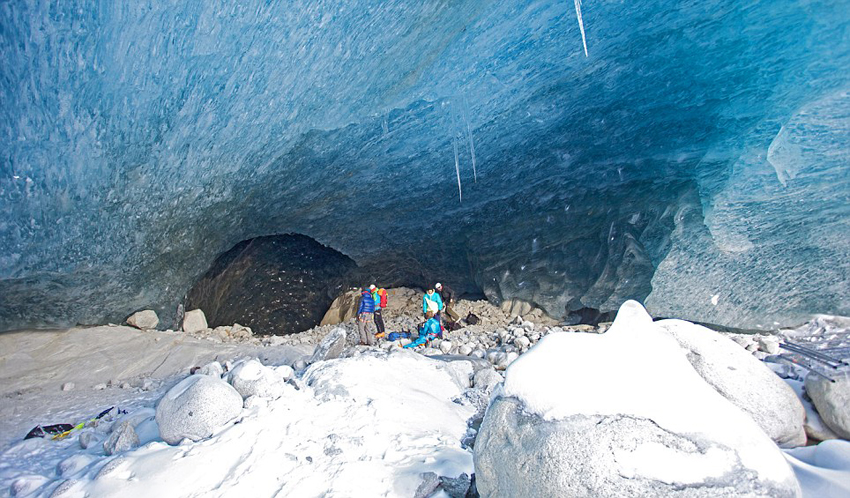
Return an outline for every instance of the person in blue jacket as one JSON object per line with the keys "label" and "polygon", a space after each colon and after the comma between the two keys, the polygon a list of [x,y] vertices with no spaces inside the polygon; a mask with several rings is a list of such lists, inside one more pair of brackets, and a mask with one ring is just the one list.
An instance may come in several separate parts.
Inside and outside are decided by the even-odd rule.
{"label": "person in blue jacket", "polygon": [[423,326],[419,329],[419,337],[414,341],[404,346],[404,348],[410,348],[418,346],[441,336],[441,324],[433,311],[427,311],[426,316],[427,320]]}
{"label": "person in blue jacket", "polygon": [[361,297],[357,315],[358,328],[360,337],[360,344],[365,345],[374,346],[376,342],[375,337],[369,330],[375,308],[375,302],[369,289],[364,288],[361,293]]}
{"label": "person in blue jacket", "polygon": [[423,314],[427,314],[429,311],[433,311],[438,321],[440,320],[440,313],[445,307],[440,294],[435,292],[433,288],[427,290],[423,298]]}

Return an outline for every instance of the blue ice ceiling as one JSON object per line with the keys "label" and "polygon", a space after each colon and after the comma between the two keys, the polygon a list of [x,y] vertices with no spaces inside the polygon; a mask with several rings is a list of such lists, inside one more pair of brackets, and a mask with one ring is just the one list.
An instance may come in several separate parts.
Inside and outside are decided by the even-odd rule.
{"label": "blue ice ceiling", "polygon": [[118,2],[11,0],[0,5],[0,329],[117,321],[139,308],[154,307],[169,319],[191,284],[221,252],[252,236],[292,232],[305,233],[367,264],[410,269],[467,289],[481,288],[491,300],[524,299],[559,317],[584,307],[615,309],[625,298],[640,298],[654,314],[746,327],[768,327],[801,321],[813,313],[850,313],[850,1],[586,0],[581,6],[588,56],[584,51],[575,2],[403,1]]}

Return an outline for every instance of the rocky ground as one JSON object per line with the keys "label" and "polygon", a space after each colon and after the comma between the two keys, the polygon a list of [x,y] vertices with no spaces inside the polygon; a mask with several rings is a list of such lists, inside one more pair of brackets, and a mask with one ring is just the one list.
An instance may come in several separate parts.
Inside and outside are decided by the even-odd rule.
{"label": "rocky ground", "polygon": [[[428,347],[422,346],[416,350],[427,356],[442,354],[473,356],[486,359],[498,370],[503,370],[547,334],[555,332],[605,333],[611,322],[603,322],[596,326],[586,325],[562,325],[539,309],[511,302],[498,307],[485,300],[470,301],[461,299],[453,308],[462,318],[463,329],[448,332],[442,340],[434,340]],[[299,333],[282,336],[254,336],[250,328],[238,324],[213,328],[192,329],[190,335],[215,342],[228,343],[250,343],[267,346],[291,345],[315,346],[334,329],[340,327],[347,331],[347,343],[352,346],[358,342],[358,331],[355,316],[359,293],[356,289],[338,297],[333,303],[321,325]],[[388,288],[388,305],[383,314],[387,332],[413,331],[411,339],[417,338],[416,330],[423,323],[421,291],[408,288]],[[778,352],[780,336],[768,333],[758,334],[726,334],[732,339],[760,360]],[[409,340],[378,342],[381,348],[400,347],[407,344]],[[481,320],[475,325],[467,325],[465,319],[471,312]]]}

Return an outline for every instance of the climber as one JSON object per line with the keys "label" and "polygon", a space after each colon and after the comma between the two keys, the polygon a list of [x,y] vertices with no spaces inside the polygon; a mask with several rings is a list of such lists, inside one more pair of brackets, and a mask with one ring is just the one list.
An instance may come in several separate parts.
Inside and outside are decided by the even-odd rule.
{"label": "climber", "polygon": [[376,338],[383,338],[385,331],[385,326],[382,315],[382,311],[387,305],[387,291],[383,288],[377,288],[374,284],[369,286],[375,307],[374,320],[377,331]]}
{"label": "climber", "polygon": [[432,288],[427,290],[423,298],[423,313],[426,314],[426,320],[428,311],[433,311],[438,321],[440,320],[440,313],[444,308],[444,304],[439,294]]}
{"label": "climber", "polygon": [[404,348],[412,348],[426,343],[434,339],[442,336],[442,329],[438,319],[434,311],[428,311],[426,314],[426,322],[419,330],[419,336],[416,341],[414,341],[404,346]]}
{"label": "climber", "polygon": [[369,330],[369,324],[372,320],[372,316],[375,311],[375,302],[369,290],[364,288],[361,293],[361,297],[357,315],[358,328],[360,337],[360,344],[365,345],[374,346],[376,342],[375,337]]}
{"label": "climber", "polygon": [[435,284],[436,291],[440,296],[444,304],[446,314],[453,323],[457,323],[460,319],[460,316],[452,309],[455,302],[455,293],[450,287],[442,285],[440,282]]}

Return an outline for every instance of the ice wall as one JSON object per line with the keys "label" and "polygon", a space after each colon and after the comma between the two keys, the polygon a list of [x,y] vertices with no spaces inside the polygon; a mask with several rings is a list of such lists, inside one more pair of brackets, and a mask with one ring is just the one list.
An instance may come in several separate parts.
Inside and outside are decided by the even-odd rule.
{"label": "ice wall", "polygon": [[584,307],[614,309],[626,298],[644,299],[653,313],[740,326],[795,322],[816,312],[848,314],[850,248],[848,102],[850,87],[850,6],[847,1],[586,1],[578,23],[576,2],[382,1],[115,2],[14,0],[0,4],[0,329],[122,319],[136,309],[153,306],[169,318],[188,289],[219,253],[252,236],[292,232],[304,233],[365,263],[421,265],[423,278],[445,273],[484,289],[493,300],[518,297],[537,302],[555,316]]}

